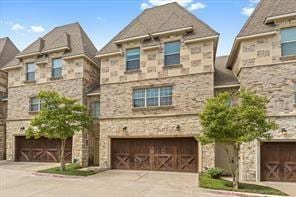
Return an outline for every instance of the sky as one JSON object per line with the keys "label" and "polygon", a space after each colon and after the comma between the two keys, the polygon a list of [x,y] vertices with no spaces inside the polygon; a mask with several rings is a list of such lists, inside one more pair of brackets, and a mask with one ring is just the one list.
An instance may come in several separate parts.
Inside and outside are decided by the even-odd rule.
{"label": "sky", "polygon": [[[75,22],[79,22],[97,48],[99,50],[130,22],[145,9],[174,1],[174,0],[0,0],[0,37],[9,37],[21,51],[34,41],[55,27]],[[236,36],[254,9],[259,0],[175,0],[177,2],[186,8],[196,16],[210,26],[220,34],[218,49],[218,55],[227,55],[230,51]]]}

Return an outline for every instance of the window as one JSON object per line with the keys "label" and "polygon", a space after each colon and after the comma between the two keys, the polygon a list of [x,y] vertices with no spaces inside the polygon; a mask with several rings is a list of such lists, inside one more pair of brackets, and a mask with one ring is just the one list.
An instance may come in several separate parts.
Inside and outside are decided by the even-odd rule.
{"label": "window", "polygon": [[286,28],[281,30],[281,40],[282,56],[296,55],[296,27],[292,27],[294,28]]}
{"label": "window", "polygon": [[58,78],[62,77],[62,59],[60,58],[56,58],[58,59],[53,59],[52,62],[52,78]]}
{"label": "window", "polygon": [[92,106],[92,116],[95,117],[99,117],[100,115],[100,103],[101,102],[97,101],[93,103]]}
{"label": "window", "polygon": [[41,104],[40,100],[36,97],[32,97],[34,98],[30,98],[30,110],[28,111],[33,112],[37,112],[41,110]]}
{"label": "window", "polygon": [[178,41],[176,42],[171,42],[165,43],[164,51],[165,55],[165,66],[173,65],[178,64],[180,64],[180,42]]}
{"label": "window", "polygon": [[36,67],[34,63],[28,63],[26,66],[26,72],[27,70],[26,76],[26,80],[29,81],[34,81],[35,79],[35,73]]}
{"label": "window", "polygon": [[151,88],[142,89],[138,89],[133,91],[133,105],[135,108],[142,107],[152,107],[167,106],[172,105],[172,87],[170,86],[167,87]]}
{"label": "window", "polygon": [[127,71],[134,70],[138,70],[140,66],[140,48],[135,48],[133,49],[127,49],[126,52],[126,69]]}

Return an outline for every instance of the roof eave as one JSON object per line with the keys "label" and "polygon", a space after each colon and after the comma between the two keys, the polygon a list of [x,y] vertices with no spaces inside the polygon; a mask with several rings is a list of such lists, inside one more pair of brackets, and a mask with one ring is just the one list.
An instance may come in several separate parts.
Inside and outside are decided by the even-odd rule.
{"label": "roof eave", "polygon": [[144,35],[138,36],[127,38],[116,40],[113,42],[116,44],[120,44],[124,42],[126,42],[138,40],[149,38],[150,38],[150,35],[148,34]]}
{"label": "roof eave", "polygon": [[37,55],[41,55],[41,53],[39,52],[35,52],[31,53],[25,54],[16,55],[16,58],[19,58],[17,59],[21,58],[33,56]]}
{"label": "roof eave", "polygon": [[186,27],[175,29],[165,31],[157,32],[150,34],[154,37],[155,37],[168,34],[183,32],[193,31],[193,27],[191,26],[187,27]]}
{"label": "roof eave", "polygon": [[276,31],[270,31],[272,32],[267,32],[258,34],[250,35],[245,36],[237,37],[234,42],[233,47],[232,47],[230,55],[226,65],[227,68],[232,68],[232,64],[234,60],[235,55],[239,46],[241,41],[244,40],[256,38],[260,37],[271,36],[276,34],[278,32]]}
{"label": "roof eave", "polygon": [[265,24],[267,24],[275,21],[275,20],[287,18],[294,17],[296,17],[296,12],[292,12],[294,13],[290,13],[276,16],[271,16],[266,18],[265,20]]}
{"label": "roof eave", "polygon": [[115,52],[100,54],[96,55],[95,57],[100,59],[101,58],[107,57],[111,56],[122,55],[122,52],[118,51],[119,52]]}
{"label": "roof eave", "polygon": [[60,51],[66,50],[70,50],[70,48],[68,47],[60,47],[58,48],[50,49],[42,51],[42,53],[48,53]]}

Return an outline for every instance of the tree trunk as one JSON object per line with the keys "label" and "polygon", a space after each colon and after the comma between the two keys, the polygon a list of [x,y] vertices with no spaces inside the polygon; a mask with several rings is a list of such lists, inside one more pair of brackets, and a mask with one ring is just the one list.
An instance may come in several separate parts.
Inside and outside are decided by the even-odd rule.
{"label": "tree trunk", "polygon": [[238,189],[239,185],[239,149],[240,145],[238,144],[231,144],[231,146],[233,150],[233,154],[232,155],[226,146],[225,145],[225,150],[227,154],[229,163],[230,163],[231,172],[233,185],[233,188]]}
{"label": "tree trunk", "polygon": [[234,162],[234,171],[233,184],[233,188],[238,189],[239,187],[239,155],[240,145],[238,144],[234,144],[233,149],[234,147],[234,160],[233,158]]}
{"label": "tree trunk", "polygon": [[60,170],[63,171],[65,170],[65,166],[64,153],[65,149],[66,139],[61,139],[61,147],[60,158],[60,162],[61,166],[60,164]]}

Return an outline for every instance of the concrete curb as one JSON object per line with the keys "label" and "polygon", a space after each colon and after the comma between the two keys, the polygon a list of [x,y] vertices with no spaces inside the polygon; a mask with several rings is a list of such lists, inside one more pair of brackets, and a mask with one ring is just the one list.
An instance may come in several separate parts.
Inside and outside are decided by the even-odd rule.
{"label": "concrete curb", "polygon": [[[205,193],[218,194],[226,194],[227,196],[242,197],[282,197],[284,196],[275,195],[261,194],[253,193],[237,192],[231,191],[217,190],[211,189],[201,188]],[[288,197],[290,196],[285,196]]]}
{"label": "concrete curb", "polygon": [[71,179],[71,178],[75,179],[88,177],[86,176],[73,176],[67,175],[53,174],[49,173],[35,172],[36,173],[32,173],[32,175],[37,176],[49,177],[60,178],[67,178]]}

